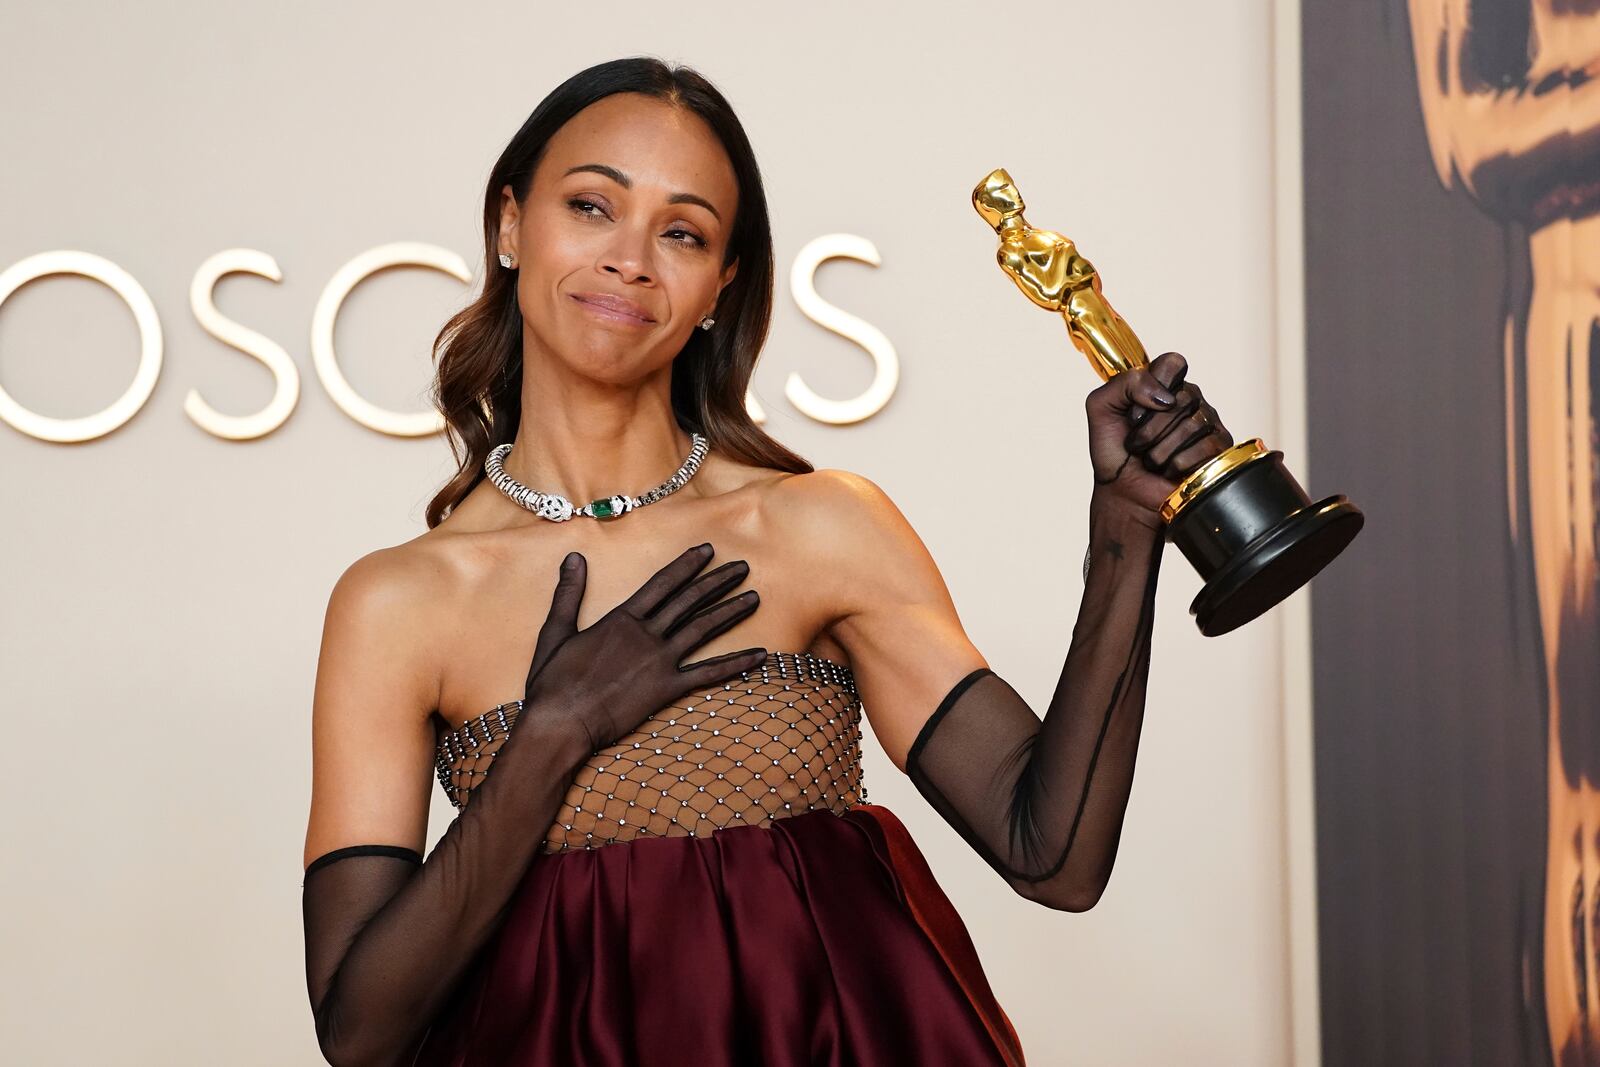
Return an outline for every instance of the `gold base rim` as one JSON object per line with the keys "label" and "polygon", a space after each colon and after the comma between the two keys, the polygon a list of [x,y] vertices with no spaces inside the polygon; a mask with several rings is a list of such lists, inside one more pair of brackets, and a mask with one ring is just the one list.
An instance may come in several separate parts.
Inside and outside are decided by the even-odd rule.
{"label": "gold base rim", "polygon": [[1163,522],[1170,524],[1182,510],[1205,490],[1236,470],[1270,454],[1262,439],[1254,438],[1229,448],[1190,473],[1169,495],[1159,508]]}

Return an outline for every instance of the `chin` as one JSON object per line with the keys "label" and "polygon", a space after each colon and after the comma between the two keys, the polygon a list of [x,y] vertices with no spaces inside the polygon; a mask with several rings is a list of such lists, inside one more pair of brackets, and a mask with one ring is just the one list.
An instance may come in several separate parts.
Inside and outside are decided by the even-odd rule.
{"label": "chin", "polygon": [[623,386],[630,385],[648,377],[672,363],[672,356],[653,353],[637,344],[628,345],[619,338],[603,336],[589,338],[568,349],[559,357],[571,374],[608,385]]}

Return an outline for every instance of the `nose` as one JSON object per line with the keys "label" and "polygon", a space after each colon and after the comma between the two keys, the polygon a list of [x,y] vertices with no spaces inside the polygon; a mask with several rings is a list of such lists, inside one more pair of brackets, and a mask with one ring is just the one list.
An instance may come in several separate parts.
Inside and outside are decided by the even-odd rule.
{"label": "nose", "polygon": [[618,225],[611,228],[612,240],[607,242],[597,263],[598,269],[615,276],[620,281],[631,284],[651,284],[653,280],[653,266],[650,235],[640,227],[625,225]]}

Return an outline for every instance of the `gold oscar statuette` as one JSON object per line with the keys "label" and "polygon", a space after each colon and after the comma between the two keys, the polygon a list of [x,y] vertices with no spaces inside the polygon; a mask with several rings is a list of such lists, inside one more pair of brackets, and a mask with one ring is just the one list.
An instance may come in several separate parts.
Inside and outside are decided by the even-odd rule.
{"label": "gold oscar statuette", "polygon": [[[1268,450],[1258,437],[1237,444],[1203,464],[1178,484],[1161,507],[1167,539],[1178,545],[1206,583],[1189,608],[1201,631],[1209,637],[1226,633],[1258,617],[1306,583],[1349,544],[1364,524],[1364,514],[1341,494],[1313,502],[1283,464],[1281,451]],[[1024,202],[1008,172],[996,168],[971,193],[975,209],[1000,237],[996,262],[1034,304],[1061,315],[1074,345],[1087,356],[1102,380],[1149,363],[1143,344],[1103,295],[1099,275],[1070,240],[1055,232],[1034,228],[1023,218]]]}

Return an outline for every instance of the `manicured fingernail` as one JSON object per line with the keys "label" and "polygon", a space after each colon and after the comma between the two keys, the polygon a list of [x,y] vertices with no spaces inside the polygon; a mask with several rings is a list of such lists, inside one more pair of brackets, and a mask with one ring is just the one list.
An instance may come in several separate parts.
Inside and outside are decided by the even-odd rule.
{"label": "manicured fingernail", "polygon": [[562,564],[563,569],[570,569],[577,564],[579,557],[579,553],[572,551],[567,554],[564,558]]}
{"label": "manicured fingernail", "polygon": [[696,546],[695,550],[704,553],[709,554],[712,550],[712,546],[710,542],[706,542]]}
{"label": "manicured fingernail", "polygon": [[1175,403],[1175,397],[1167,391],[1158,389],[1152,395],[1152,399],[1157,403],[1165,407],[1169,407]]}

